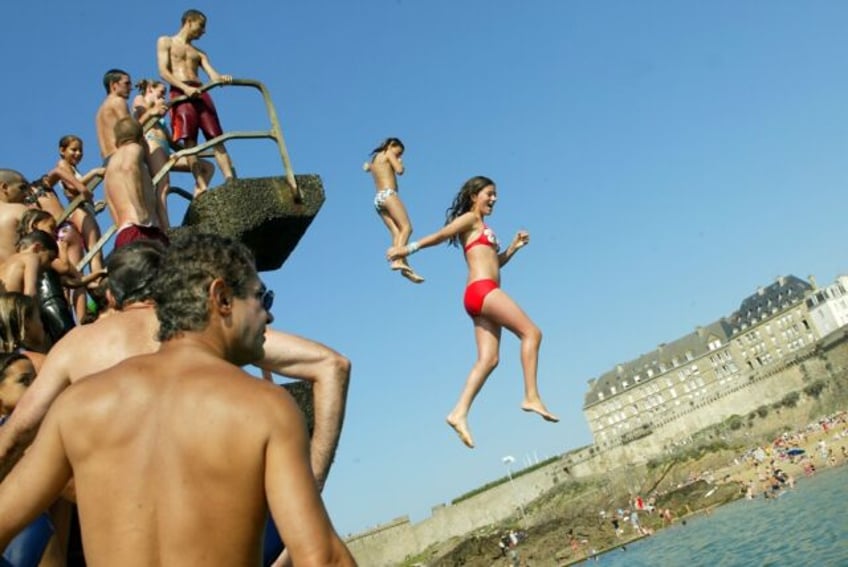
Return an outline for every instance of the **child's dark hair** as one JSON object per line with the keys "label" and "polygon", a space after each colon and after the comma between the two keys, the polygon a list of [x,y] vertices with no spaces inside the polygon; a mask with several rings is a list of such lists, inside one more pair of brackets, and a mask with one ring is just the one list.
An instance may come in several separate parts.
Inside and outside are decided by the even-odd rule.
{"label": "child's dark hair", "polygon": [[59,139],[59,149],[66,149],[72,142],[76,141],[82,144],[82,139],[78,136],[72,134],[68,134]]}
{"label": "child's dark hair", "polygon": [[371,151],[371,155],[373,156],[380,152],[384,151],[390,147],[394,146],[398,146],[401,148],[401,152],[405,151],[405,147],[402,141],[398,138],[393,137],[389,137],[379,146]]}
{"label": "child's dark hair", "polygon": [[111,84],[115,83],[120,81],[123,76],[130,76],[127,72],[120,69],[115,68],[109,70],[104,73],[103,80],[103,85],[108,95],[110,92],[110,88]]}
{"label": "child's dark hair", "polygon": [[19,240],[34,230],[34,225],[45,220],[53,218],[51,214],[41,209],[27,209],[22,216],[18,226],[18,238]]}
{"label": "child's dark hair", "polygon": [[149,87],[154,87],[165,84],[163,82],[155,79],[143,78],[138,81],[135,85],[135,87],[143,96],[146,92]]}
{"label": "child's dark hair", "polygon": [[11,365],[20,360],[25,360],[29,361],[29,358],[22,353],[14,352],[8,353],[4,352],[0,354],[0,384],[6,379],[6,372]]}
{"label": "child's dark hair", "polygon": [[[473,196],[479,194],[485,187],[496,184],[490,178],[483,176],[476,176],[466,181],[455,197],[453,203],[446,211],[446,215],[445,226],[461,215],[471,210]],[[455,235],[449,239],[449,244],[455,246],[459,246],[459,235]]]}
{"label": "child's dark hair", "polygon": [[16,249],[19,251],[29,246],[36,244],[40,245],[44,250],[58,254],[58,246],[54,237],[46,232],[41,230],[36,229],[23,236],[18,242]]}

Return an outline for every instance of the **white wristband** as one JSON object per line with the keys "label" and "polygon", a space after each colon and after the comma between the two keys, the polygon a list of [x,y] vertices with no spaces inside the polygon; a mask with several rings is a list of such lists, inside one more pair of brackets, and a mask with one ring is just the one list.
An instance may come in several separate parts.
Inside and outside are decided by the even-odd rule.
{"label": "white wristband", "polygon": [[418,241],[413,241],[407,245],[407,255],[409,255],[413,254],[419,250],[420,249],[420,245]]}

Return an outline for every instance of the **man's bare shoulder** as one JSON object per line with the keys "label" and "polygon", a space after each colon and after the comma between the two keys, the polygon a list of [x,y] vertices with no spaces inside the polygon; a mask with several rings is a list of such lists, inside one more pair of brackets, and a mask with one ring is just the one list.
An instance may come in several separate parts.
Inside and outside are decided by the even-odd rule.
{"label": "man's bare shoulder", "polygon": [[158,345],[155,334],[158,323],[155,318],[155,313],[151,309],[116,313],[89,324],[75,327],[52,348],[47,357],[48,361],[54,359],[65,368],[70,381],[74,382],[80,378],[102,371],[132,356],[153,352]]}
{"label": "man's bare shoulder", "polygon": [[118,112],[122,109],[126,110],[126,101],[120,97],[116,96],[108,95],[101,104],[98,110],[98,116],[102,115],[107,112]]}
{"label": "man's bare shoulder", "polygon": [[24,213],[28,210],[28,206],[18,203],[10,203],[0,202],[0,220],[7,221],[5,220],[17,222]]}

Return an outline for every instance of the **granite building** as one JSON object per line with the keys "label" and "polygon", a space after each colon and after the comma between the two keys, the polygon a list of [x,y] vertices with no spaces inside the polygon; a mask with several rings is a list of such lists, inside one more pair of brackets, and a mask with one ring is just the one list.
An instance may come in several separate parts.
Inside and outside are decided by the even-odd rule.
{"label": "granite building", "polygon": [[[817,341],[848,323],[848,277],[842,276],[832,285],[820,290],[811,276],[810,283],[791,275],[782,277],[743,300],[736,311],[671,342],[660,344],[656,349],[633,360],[621,363],[598,378],[590,380],[584,403],[584,412],[593,435],[595,448],[601,451],[655,435],[655,443],[638,443],[658,451],[695,432],[694,427],[702,428],[732,415],[749,413],[762,402],[756,399],[733,394],[789,365]],[[697,420],[683,418],[697,411]],[[796,386],[787,383],[787,390]]]}

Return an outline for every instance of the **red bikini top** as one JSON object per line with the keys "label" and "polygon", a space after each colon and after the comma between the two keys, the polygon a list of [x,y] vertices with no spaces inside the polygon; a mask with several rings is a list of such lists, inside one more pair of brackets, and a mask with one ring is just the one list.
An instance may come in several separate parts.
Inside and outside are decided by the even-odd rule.
{"label": "red bikini top", "polygon": [[494,231],[485,224],[484,223],[483,228],[479,235],[464,246],[464,251],[467,252],[471,248],[478,245],[488,245],[495,249],[496,252],[499,251],[499,243]]}

